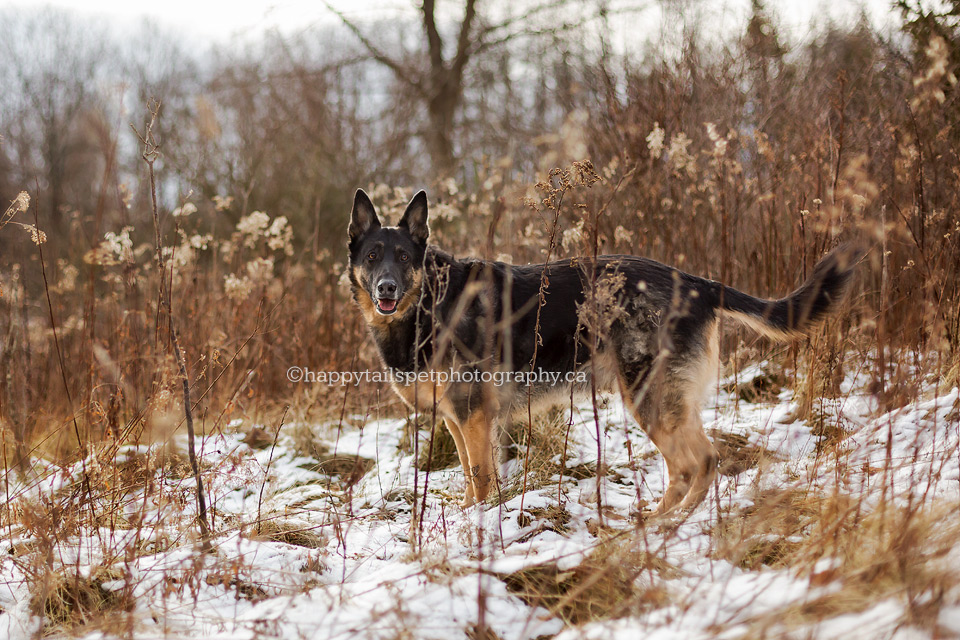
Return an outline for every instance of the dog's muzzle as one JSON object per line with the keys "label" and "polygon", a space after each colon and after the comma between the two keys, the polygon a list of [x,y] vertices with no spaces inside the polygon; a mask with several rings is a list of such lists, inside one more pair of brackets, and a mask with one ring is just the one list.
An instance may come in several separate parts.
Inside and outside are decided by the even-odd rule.
{"label": "dog's muzzle", "polygon": [[377,311],[383,315],[388,315],[392,314],[396,311],[398,302],[398,285],[393,279],[384,278],[377,284],[376,291],[377,294],[375,300]]}

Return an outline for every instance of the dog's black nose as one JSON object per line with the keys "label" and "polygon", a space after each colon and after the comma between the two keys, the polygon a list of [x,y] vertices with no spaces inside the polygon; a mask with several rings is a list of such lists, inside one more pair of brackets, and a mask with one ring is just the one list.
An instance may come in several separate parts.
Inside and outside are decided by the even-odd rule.
{"label": "dog's black nose", "polygon": [[397,289],[397,283],[392,280],[381,280],[377,286],[377,292],[380,297],[392,297],[396,295]]}

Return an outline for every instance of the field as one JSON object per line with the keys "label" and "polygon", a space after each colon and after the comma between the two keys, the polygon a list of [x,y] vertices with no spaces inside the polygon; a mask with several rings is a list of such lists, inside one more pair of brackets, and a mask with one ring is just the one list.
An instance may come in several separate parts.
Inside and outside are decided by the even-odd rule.
{"label": "field", "polygon": [[[857,373],[842,380],[842,396],[821,401],[816,421],[795,420],[796,394],[775,381],[784,375],[762,362],[722,381],[716,402],[703,412],[705,422],[721,452],[721,477],[706,503],[682,519],[648,526],[635,517],[636,505],[656,502],[666,483],[662,460],[617,399],[605,397],[598,408],[602,431],[602,510],[596,505],[597,451],[592,405],[579,403],[535,425],[528,491],[522,494],[524,447],[505,465],[500,497],[483,508],[460,509],[463,476],[452,467],[427,472],[416,462],[406,420],[347,414],[342,421],[285,423],[278,437],[240,419],[198,443],[214,532],[210,552],[198,550],[195,493],[183,436],[159,446],[120,446],[109,461],[100,456],[69,466],[41,465],[31,485],[12,484],[21,523],[4,542],[2,617],[11,638],[30,637],[39,629],[41,609],[49,626],[83,636],[187,637],[464,638],[516,638],[685,637],[691,638],[822,637],[953,637],[960,632],[960,522],[955,518],[960,477],[958,446],[960,390],[942,391],[925,378],[919,399],[900,409],[882,413]],[[70,508],[82,491],[84,474],[94,477],[97,527],[80,522]],[[546,449],[556,432],[566,435],[566,449]],[[431,434],[419,431],[421,449]]]}
{"label": "field", "polygon": [[[398,20],[358,20],[330,5],[336,24],[272,33],[203,53],[156,24],[129,33],[60,9],[0,9],[8,34],[0,55],[0,239],[0,447],[4,468],[0,522],[0,634],[13,638],[635,638],[960,638],[960,352],[960,29],[954,14],[899,1],[896,25],[825,24],[798,41],[781,34],[775,14],[757,1],[730,34],[711,32],[709,9],[684,2],[660,6],[660,26],[629,47],[617,40],[638,9],[561,1],[530,5],[521,20],[507,6],[425,2]],[[802,338],[777,344],[725,325],[715,386],[701,417],[720,454],[720,475],[703,505],[667,519],[649,517],[667,478],[663,459],[614,394],[571,400],[506,428],[498,488],[485,504],[463,509],[464,477],[442,422],[408,411],[385,383],[331,384],[290,379],[292,366],[327,373],[383,370],[346,283],[346,230],[353,193],[362,186],[392,224],[416,190],[429,193],[431,241],[458,255],[520,263],[617,253],[647,256],[765,297],[781,297],[801,282],[824,253],[844,241],[868,248],[842,310]]]}

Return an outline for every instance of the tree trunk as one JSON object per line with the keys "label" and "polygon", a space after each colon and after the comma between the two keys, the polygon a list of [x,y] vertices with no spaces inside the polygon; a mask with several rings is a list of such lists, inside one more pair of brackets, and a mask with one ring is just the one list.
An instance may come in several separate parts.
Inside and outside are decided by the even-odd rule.
{"label": "tree trunk", "polygon": [[460,101],[460,88],[448,85],[436,88],[428,103],[429,127],[427,142],[435,171],[445,174],[452,172],[455,158],[453,139],[454,123],[456,111]]}

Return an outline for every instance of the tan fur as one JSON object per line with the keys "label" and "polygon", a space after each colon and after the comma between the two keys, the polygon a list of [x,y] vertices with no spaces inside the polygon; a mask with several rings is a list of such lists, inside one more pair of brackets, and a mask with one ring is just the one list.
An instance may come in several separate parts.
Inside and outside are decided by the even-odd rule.
{"label": "tan fur", "polygon": [[721,310],[724,316],[744,325],[750,329],[763,336],[776,341],[782,341],[794,338],[803,335],[803,332],[797,331],[792,332],[775,328],[754,315],[728,310]]}
{"label": "tan fur", "polygon": [[463,469],[466,485],[464,498],[461,504],[466,507],[476,503],[476,495],[473,484],[470,479],[470,464],[467,446],[462,431],[458,422],[452,418],[443,418],[447,428],[454,440],[459,460]]}
{"label": "tan fur", "polygon": [[474,501],[483,502],[487,497],[491,487],[497,477],[494,438],[493,420],[486,410],[482,409],[473,413],[459,428],[465,446],[468,465],[465,469],[467,476],[468,489],[463,504],[469,507]]}
{"label": "tan fur", "polygon": [[[705,347],[701,358],[688,368],[687,376],[678,379],[677,384],[679,393],[683,399],[683,412],[675,416],[676,422],[671,436],[680,442],[680,447],[685,457],[683,479],[689,478],[689,485],[679,505],[681,509],[693,508],[702,501],[714,480],[718,461],[718,453],[705,434],[701,417],[701,408],[710,386],[717,375],[719,364],[719,321],[714,321],[705,332]],[[661,512],[671,509],[673,504],[661,504],[657,510]]]}
{"label": "tan fur", "polygon": [[693,366],[689,367],[689,385],[684,391],[683,396],[689,398],[698,405],[702,404],[712,383],[719,371],[719,322],[715,321],[705,330],[705,347],[703,355]]}
{"label": "tan fur", "polygon": [[717,451],[704,433],[700,411],[703,400],[718,371],[719,361],[719,322],[715,321],[705,329],[704,347],[698,358],[681,370],[675,372],[665,368],[650,374],[655,377],[642,389],[631,388],[623,377],[618,377],[619,388],[624,404],[651,439],[664,458],[668,471],[668,486],[656,509],[656,514],[665,514],[677,508],[688,509],[697,506],[703,499],[715,479],[718,457]]}
{"label": "tan fur", "polygon": [[435,402],[438,414],[445,415],[453,413],[445,394],[447,387],[440,383],[431,383],[426,381],[410,384],[403,384],[395,383],[393,387],[395,391],[407,405],[421,413],[425,413],[432,410]]}
{"label": "tan fur", "polygon": [[[425,382],[407,385],[394,384],[394,389],[407,405],[424,414],[432,411],[435,405],[437,415],[443,419],[448,430],[454,439],[466,482],[465,496],[462,505],[466,507],[486,499],[493,481],[497,478],[494,436],[496,432],[493,419],[485,408],[473,412],[462,424],[457,418],[447,395],[453,385]],[[494,409],[499,403],[495,400],[493,404]]]}
{"label": "tan fur", "polygon": [[414,274],[414,283],[398,302],[396,311],[392,314],[388,315],[381,314],[376,308],[374,301],[366,293],[368,284],[363,269],[355,266],[352,270],[352,279],[356,282],[365,294],[354,296],[364,318],[368,325],[375,330],[382,330],[395,321],[403,317],[413,308],[420,297],[423,274],[419,271]]}

